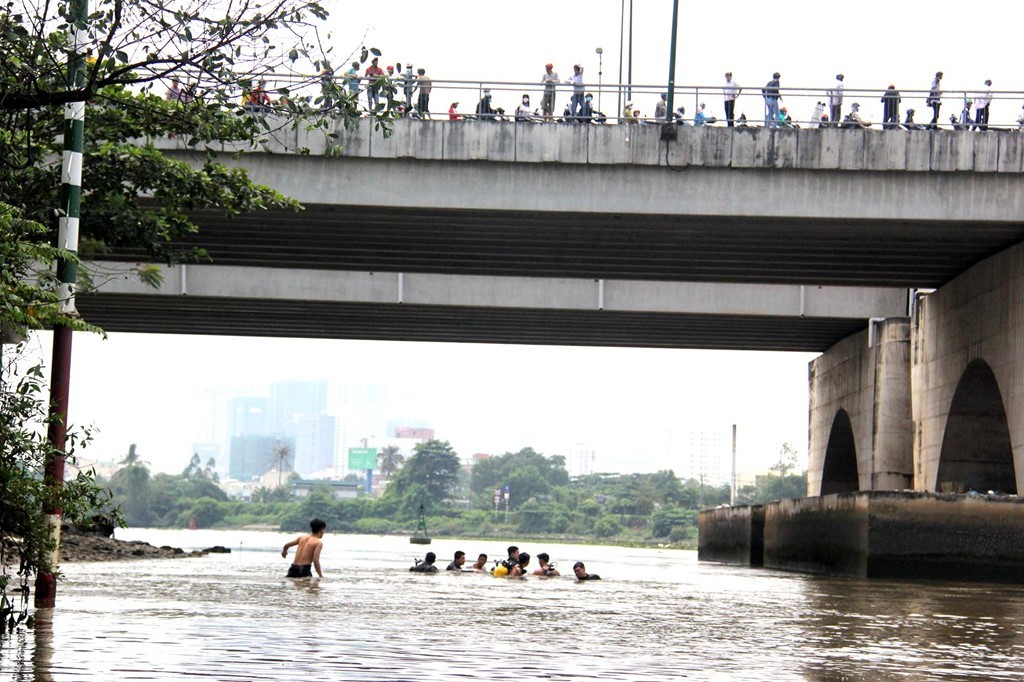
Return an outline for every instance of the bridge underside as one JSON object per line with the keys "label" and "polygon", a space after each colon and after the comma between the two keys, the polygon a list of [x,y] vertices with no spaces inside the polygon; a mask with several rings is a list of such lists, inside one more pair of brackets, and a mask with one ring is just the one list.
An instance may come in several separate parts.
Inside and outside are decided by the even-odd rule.
{"label": "bridge underside", "polygon": [[[208,249],[214,264],[396,272],[540,276],[677,281],[779,283],[935,288],[979,261],[1024,239],[1024,223],[959,221],[617,214],[535,211],[432,209],[308,204],[302,212],[271,211],[233,219],[207,212],[196,215],[202,231],[191,241]],[[399,187],[396,193],[408,192],[410,203],[415,203],[415,188]]]}
{"label": "bridge underside", "polygon": [[803,351],[819,351],[864,327],[864,319],[734,316],[586,310],[552,310],[497,307],[453,306],[214,298],[190,296],[160,297],[144,294],[105,294],[79,296],[78,306],[85,318],[108,331],[249,336],[532,344]]}

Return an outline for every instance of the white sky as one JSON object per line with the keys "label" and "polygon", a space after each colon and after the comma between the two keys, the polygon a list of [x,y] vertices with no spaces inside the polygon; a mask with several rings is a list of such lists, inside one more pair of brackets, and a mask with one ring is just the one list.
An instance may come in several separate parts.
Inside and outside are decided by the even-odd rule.
{"label": "white sky", "polygon": [[[120,458],[133,441],[157,470],[181,471],[190,457],[192,443],[209,439],[208,389],[261,388],[282,379],[327,379],[334,384],[386,384],[405,418],[428,423],[464,457],[476,452],[498,453],[530,445],[547,454],[562,453],[581,441],[598,452],[598,470],[646,471],[672,464],[662,460],[671,432],[700,427],[725,428],[738,423],[740,468],[765,468],[776,461],[780,444],[791,441],[805,457],[807,437],[807,363],[814,354],[466,345],[112,334],[107,341],[79,333],[74,340],[71,404],[72,422],[96,424],[101,430],[89,455],[98,459]],[[1024,13],[1024,2],[994,2],[975,12],[955,3],[891,3],[885,6],[797,3],[783,5],[741,1],[728,4],[681,1],[676,85],[718,86],[726,69],[754,93],[778,69],[785,87],[828,87],[842,71],[847,89],[873,88],[872,95],[848,95],[847,103],[860,100],[869,119],[880,120],[880,92],[891,82],[903,91],[927,89],[936,70],[943,70],[945,91],[977,89],[989,77],[995,90],[1024,89],[1016,47]],[[549,60],[564,80],[575,62],[583,63],[588,83],[597,82],[597,46],[603,47],[603,83],[616,82],[619,70],[620,1],[429,4],[396,0],[388,3],[328,3],[339,65],[361,43],[383,50],[382,63],[411,62],[437,79],[537,82]],[[633,83],[656,85],[667,82],[671,0],[634,0]],[[992,104],[992,124],[1015,121],[1023,98]],[[737,108],[756,120],[761,114],[761,99],[751,94]],[[512,110],[518,101],[518,90],[496,95],[496,104]],[[815,99],[800,104],[787,100],[796,118],[808,117]],[[653,111],[656,94],[633,97],[645,115]],[[905,95],[903,105],[924,114],[923,98]],[[431,109],[446,110],[448,96],[436,89]],[[710,109],[721,116],[721,99],[715,91],[706,98]],[[960,111],[959,99],[947,98],[942,117]],[[49,360],[49,334],[35,338],[40,352]],[[605,95],[604,112],[614,113],[614,95]],[[461,96],[463,112],[476,102]],[[680,101],[692,113],[692,98]],[[559,109],[569,95],[559,94]]]}

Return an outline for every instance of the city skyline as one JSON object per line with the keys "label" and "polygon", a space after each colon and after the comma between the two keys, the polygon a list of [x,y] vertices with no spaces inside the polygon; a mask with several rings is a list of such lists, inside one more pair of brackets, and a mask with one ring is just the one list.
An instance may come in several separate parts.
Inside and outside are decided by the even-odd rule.
{"label": "city skyline", "polygon": [[[389,420],[428,425],[465,460],[477,453],[497,455],[530,447],[547,455],[569,456],[580,447],[595,452],[597,471],[633,473],[683,467],[673,461],[672,440],[692,430],[726,430],[738,424],[738,469],[763,471],[777,461],[781,443],[790,442],[803,454],[806,449],[807,362],[816,354],[575,347],[517,346],[112,334],[106,340],[94,335],[76,334],[70,398],[72,424],[98,426],[93,443],[82,455],[91,460],[118,460],[133,442],[155,471],[178,473],[186,467],[196,444],[218,441],[215,429],[224,427],[225,414],[210,403],[242,395],[267,396],[274,381],[328,381],[328,413],[338,416],[341,432],[343,392],[379,391],[384,405],[350,399],[348,406],[375,413],[353,415],[357,430],[368,422],[386,430]],[[38,356],[49,360],[49,334],[35,334],[29,343]],[[339,448],[356,445],[361,438],[386,435],[358,433],[340,436]],[[305,359],[301,369],[294,364],[297,357]]]}

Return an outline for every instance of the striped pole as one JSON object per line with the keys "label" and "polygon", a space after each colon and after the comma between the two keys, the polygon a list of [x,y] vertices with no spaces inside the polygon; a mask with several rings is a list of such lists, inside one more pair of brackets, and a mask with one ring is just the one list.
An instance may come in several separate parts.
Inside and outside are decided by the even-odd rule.
{"label": "striped pole", "polygon": [[[78,246],[84,130],[85,101],[67,103],[65,113],[58,247],[76,255]],[[63,489],[72,339],[70,327],[58,325],[54,330],[52,363],[50,415],[48,438],[53,449],[45,464],[45,484],[57,492]],[[88,16],[88,0],[72,0],[70,5],[72,38],[68,57],[67,88],[72,91],[81,89],[85,82],[87,32],[83,29]],[[58,569],[62,510],[57,503],[43,508],[54,544],[48,572],[40,571],[37,576],[34,602],[36,608],[54,608],[56,595],[56,573]],[[75,305],[76,263],[59,257],[57,262],[58,288],[62,314],[69,316],[78,316]]]}

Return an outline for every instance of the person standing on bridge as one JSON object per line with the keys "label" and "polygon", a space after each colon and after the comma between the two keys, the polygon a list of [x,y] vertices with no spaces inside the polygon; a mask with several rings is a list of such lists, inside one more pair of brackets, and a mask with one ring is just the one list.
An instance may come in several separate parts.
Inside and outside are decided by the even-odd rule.
{"label": "person standing on bridge", "polygon": [[425,74],[425,68],[418,68],[417,73],[416,80],[419,92],[416,109],[423,118],[429,118],[429,100],[431,92],[432,84],[431,78]]}
{"label": "person standing on bridge", "polygon": [[992,81],[988,79],[984,81],[985,88],[977,93],[974,99],[975,109],[975,124],[974,129],[980,131],[987,131],[989,118],[989,109],[992,99],[992,94],[991,89]]}
{"label": "person standing on bridge", "polygon": [[542,113],[545,119],[550,120],[553,115],[555,104],[556,87],[559,81],[558,73],[553,71],[553,64],[549,63],[545,65],[545,73],[542,77],[541,81],[545,87],[541,105]]}
{"label": "person standing on bridge", "polygon": [[780,92],[780,72],[774,72],[771,80],[762,88],[762,92],[765,103],[765,125],[768,127],[775,127],[778,125]]}
{"label": "person standing on bridge", "polygon": [[583,81],[583,67],[578,64],[573,66],[574,73],[565,83],[573,85],[573,92],[570,104],[570,112],[573,119],[578,118],[582,109],[585,92],[585,85]]}
{"label": "person standing on bridge", "polygon": [[893,84],[890,84],[881,99],[883,106],[883,129],[896,129],[899,125],[899,105],[901,101],[900,94]]}
{"label": "person standing on bridge", "polygon": [[344,80],[348,86],[349,92],[354,101],[357,103],[358,95],[360,87],[360,80],[359,70],[360,66],[359,62],[355,61],[351,63],[351,68],[344,73]]}
{"label": "person standing on bridge", "polygon": [[828,90],[827,94],[830,108],[830,122],[837,125],[841,122],[841,115],[844,91],[844,74],[837,74],[836,79],[837,83],[833,88]]}
{"label": "person standing on bridge", "polygon": [[371,61],[371,65],[366,70],[364,74],[368,81],[367,94],[369,110],[372,115],[375,112],[379,104],[380,88],[378,81],[385,76],[385,72],[378,66],[378,58],[374,57]]}
{"label": "person standing on bridge", "polygon": [[940,84],[944,73],[940,71],[936,73],[929,90],[929,94],[926,100],[926,106],[932,107],[933,113],[933,117],[928,127],[933,130],[937,128],[938,121],[941,104],[941,97],[942,93],[940,88]]}
{"label": "person standing on bridge", "polygon": [[735,104],[742,89],[737,82],[733,80],[733,76],[732,72],[726,72],[724,76],[726,83],[723,89],[725,115],[728,127],[733,127],[734,121]]}

